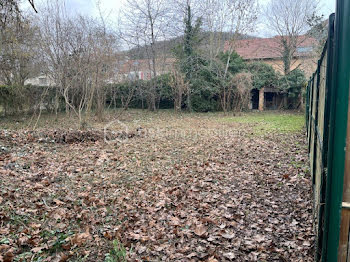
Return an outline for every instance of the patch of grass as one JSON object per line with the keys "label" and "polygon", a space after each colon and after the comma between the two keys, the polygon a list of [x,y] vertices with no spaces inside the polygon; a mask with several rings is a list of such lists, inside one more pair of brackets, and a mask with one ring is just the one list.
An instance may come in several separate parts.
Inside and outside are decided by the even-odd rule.
{"label": "patch of grass", "polygon": [[58,251],[61,251],[62,249],[62,245],[67,242],[66,241],[67,238],[72,236],[75,234],[71,231],[65,232],[60,232],[59,230],[49,231],[45,230],[41,232],[41,237],[47,241],[53,240],[54,238],[54,242],[53,244],[48,251],[48,252],[52,254]]}
{"label": "patch of grass", "polygon": [[126,250],[122,243],[120,243],[117,239],[113,241],[113,246],[110,252],[105,255],[105,259],[104,262],[126,262]]}
{"label": "patch of grass", "polygon": [[222,121],[227,122],[233,122],[247,124],[252,124],[253,129],[254,133],[259,135],[267,133],[275,132],[282,133],[288,133],[301,131],[303,127],[305,122],[304,115],[295,113],[279,112],[263,112],[261,113],[255,113],[243,114],[242,116],[232,117],[228,117],[222,118]]}

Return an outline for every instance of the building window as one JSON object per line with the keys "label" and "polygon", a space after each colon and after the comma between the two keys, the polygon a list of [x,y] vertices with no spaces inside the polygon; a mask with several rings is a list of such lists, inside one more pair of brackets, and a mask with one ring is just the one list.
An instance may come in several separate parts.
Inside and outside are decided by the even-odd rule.
{"label": "building window", "polygon": [[301,53],[305,53],[310,52],[312,51],[312,47],[311,46],[307,46],[305,47],[297,47],[297,52]]}

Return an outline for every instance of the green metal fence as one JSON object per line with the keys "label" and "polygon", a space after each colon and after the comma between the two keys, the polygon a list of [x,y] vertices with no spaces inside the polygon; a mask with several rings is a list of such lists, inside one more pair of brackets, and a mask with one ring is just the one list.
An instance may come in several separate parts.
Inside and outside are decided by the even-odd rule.
{"label": "green metal fence", "polygon": [[329,89],[329,85],[326,80],[331,78],[326,76],[331,74],[331,67],[333,56],[333,46],[330,44],[333,42],[334,32],[334,15],[331,15],[329,21],[329,36],[326,44],[324,48],[315,73],[312,76],[307,87],[307,93],[306,114],[308,141],[309,149],[310,169],[312,177],[314,197],[314,218],[317,236],[316,237],[317,261],[321,256],[324,231],[324,218],[325,204],[324,206],[326,192],[325,188],[327,160],[326,158],[327,146],[329,135],[329,98],[330,94]]}
{"label": "green metal fence", "polygon": [[314,217],[316,237],[316,246],[315,261],[350,261],[349,242],[350,216],[350,131],[348,138],[349,149],[347,146],[348,108],[350,78],[350,0],[337,0],[336,15],[332,14],[329,18],[329,30],[327,42],[324,48],[315,73],[312,76],[308,83],[306,98],[306,123],[309,149],[310,169],[313,183],[314,209]]}

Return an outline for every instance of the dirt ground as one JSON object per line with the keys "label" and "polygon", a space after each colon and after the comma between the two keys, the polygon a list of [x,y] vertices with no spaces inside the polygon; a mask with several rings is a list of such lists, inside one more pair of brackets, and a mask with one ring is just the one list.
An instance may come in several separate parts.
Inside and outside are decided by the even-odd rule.
{"label": "dirt ground", "polygon": [[170,112],[147,113],[135,110],[123,114],[118,121],[111,117],[103,123],[92,123],[85,132],[70,129],[73,120],[67,124],[62,119],[53,123],[48,116],[43,117],[36,131],[27,131],[23,128],[27,120],[0,121],[0,261],[209,261],[313,261],[313,244],[311,183],[307,166],[307,152],[302,116],[294,113],[255,113],[238,116],[225,116],[221,113],[176,115]]}

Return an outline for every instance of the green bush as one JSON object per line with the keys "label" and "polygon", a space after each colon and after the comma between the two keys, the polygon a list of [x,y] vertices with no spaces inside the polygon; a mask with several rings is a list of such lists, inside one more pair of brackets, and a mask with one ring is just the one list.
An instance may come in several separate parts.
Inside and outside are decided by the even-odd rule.
{"label": "green bush", "polygon": [[[19,86],[12,86],[0,85],[0,105],[2,109],[2,115],[11,115],[27,113],[31,113],[39,108],[39,104],[44,105],[49,111],[53,110],[55,97],[58,90],[54,87],[32,86],[33,85]],[[64,104],[63,98],[59,99],[60,107]]]}
{"label": "green bush", "polygon": [[247,64],[247,70],[252,74],[253,86],[254,88],[259,90],[264,87],[278,87],[278,75],[271,65],[261,62],[254,62]]}
{"label": "green bush", "polygon": [[302,94],[302,90],[306,85],[306,79],[305,75],[303,71],[299,69],[293,69],[288,75],[282,76],[280,77],[279,82],[279,88],[280,88],[282,92],[286,93],[288,96],[288,108],[296,108],[298,105],[300,101],[300,97]]}

